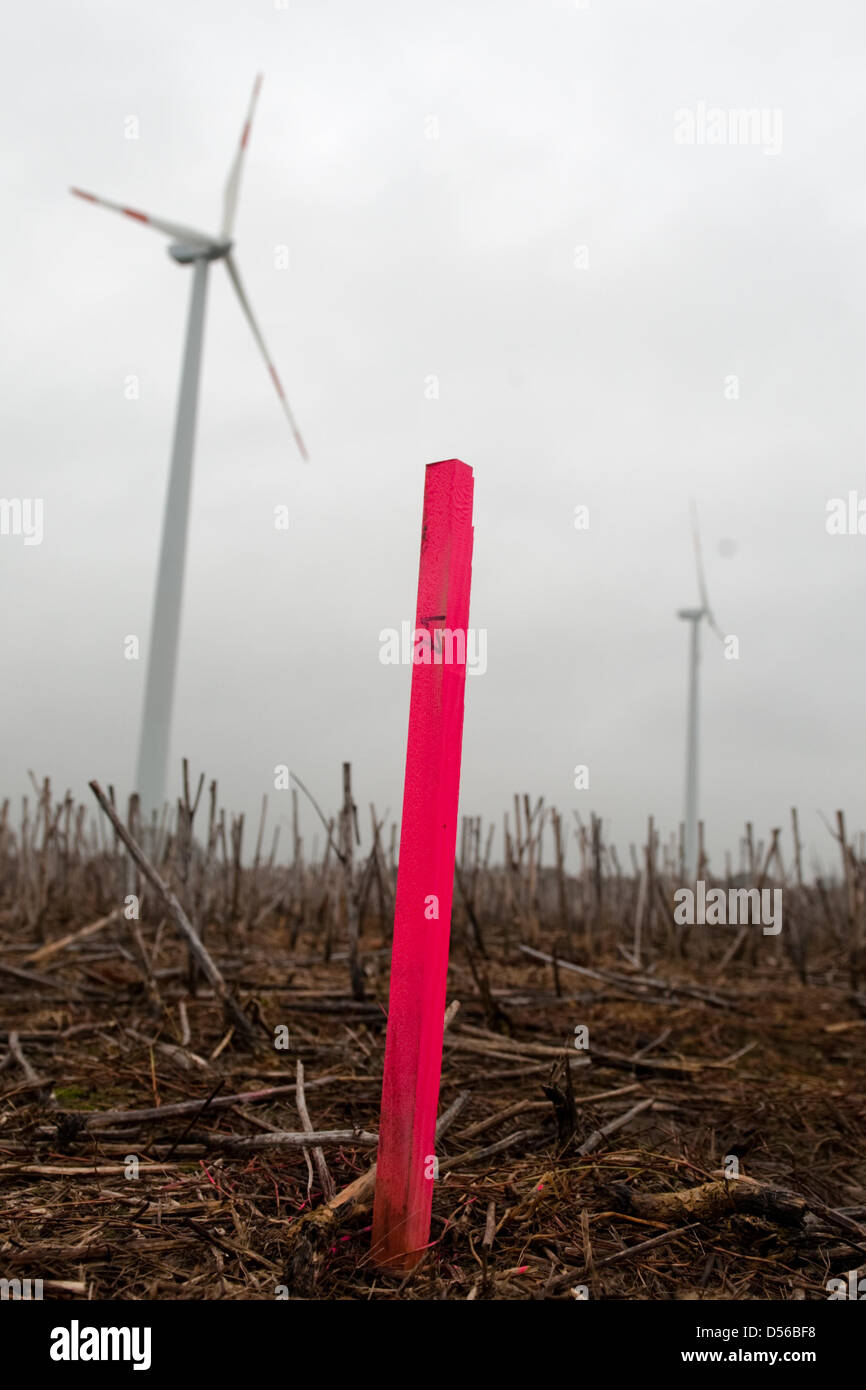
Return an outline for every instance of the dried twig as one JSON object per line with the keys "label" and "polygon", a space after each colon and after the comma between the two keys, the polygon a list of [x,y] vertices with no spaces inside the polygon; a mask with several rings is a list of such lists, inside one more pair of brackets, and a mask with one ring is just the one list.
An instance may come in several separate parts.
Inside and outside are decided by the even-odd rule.
{"label": "dried twig", "polygon": [[[296,1104],[304,1129],[308,1133],[312,1133],[314,1129],[307,1106],[304,1090],[304,1070],[302,1061],[297,1059]],[[318,1172],[323,1194],[328,1202],[334,1197],[336,1192],[335,1186],[327,1165],[323,1149],[318,1145],[313,1151],[313,1158]]]}

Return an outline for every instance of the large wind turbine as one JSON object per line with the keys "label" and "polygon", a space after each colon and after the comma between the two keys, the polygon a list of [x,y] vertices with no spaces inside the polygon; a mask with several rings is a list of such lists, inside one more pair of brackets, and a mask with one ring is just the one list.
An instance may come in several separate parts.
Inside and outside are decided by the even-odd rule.
{"label": "large wind turbine", "polygon": [[686,882],[695,882],[698,871],[698,735],[699,703],[698,699],[699,627],[701,620],[705,618],[711,630],[723,641],[725,636],[715,622],[709,603],[702,562],[696,507],[693,501],[691,505],[692,528],[700,602],[700,607],[678,610],[678,617],[691,623],[689,655],[689,678],[684,830],[684,863]]}
{"label": "large wind turbine", "polygon": [[172,238],[167,251],[178,264],[193,266],[191,295],[154,602],[136,780],[142,810],[146,816],[163,806],[170,739],[181,608],[208,266],[213,261],[222,259],[279,396],[302,458],[307,459],[307,452],[242,285],[234,257],[232,235],[244,158],[262,77],[256,78],[246,119],[225,188],[221,232],[215,237],[72,188],[73,195],[128,216]]}

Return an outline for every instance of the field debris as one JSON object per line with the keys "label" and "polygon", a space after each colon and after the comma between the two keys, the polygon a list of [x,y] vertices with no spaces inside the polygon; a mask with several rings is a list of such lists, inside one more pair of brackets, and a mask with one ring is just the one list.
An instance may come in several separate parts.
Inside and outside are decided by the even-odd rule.
{"label": "field debris", "polygon": [[845,880],[805,883],[754,849],[752,872],[785,893],[783,932],[676,925],[671,908],[678,881],[675,847],[653,844],[651,892],[643,871],[626,876],[595,819],[574,826],[581,867],[567,874],[563,862],[564,819],[524,797],[505,821],[505,863],[494,865],[479,821],[464,821],[454,902],[431,1245],[407,1276],[375,1269],[369,1256],[385,1028],[397,837],[372,810],[368,847],[346,866],[327,843],[308,857],[300,836],[296,792],[289,863],[265,852],[266,803],[250,859],[244,860],[244,820],[222,812],[212,783],[207,821],[197,833],[189,795],[159,824],[140,826],[134,801],[122,820],[109,788],[92,808],[54,797],[46,781],[13,829],[8,802],[0,820],[0,1276],[43,1277],[47,1297],[101,1299],[571,1299],[681,1299],[818,1299],[866,1258],[866,1091],[862,1061],[864,862],[845,845]]}

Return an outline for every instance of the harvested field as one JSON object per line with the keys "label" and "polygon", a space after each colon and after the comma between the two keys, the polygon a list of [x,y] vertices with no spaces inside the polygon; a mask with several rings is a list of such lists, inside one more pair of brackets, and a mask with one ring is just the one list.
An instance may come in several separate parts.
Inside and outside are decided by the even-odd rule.
{"label": "harvested field", "polygon": [[[289,865],[262,856],[264,822],[245,862],[242,824],[219,813],[214,786],[198,840],[190,793],[149,857],[209,951],[219,983],[205,978],[162,896],[135,870],[107,820],[53,798],[47,783],[14,831],[7,806],[2,825],[0,924],[0,1274],[43,1278],[46,1297],[103,1299],[572,1299],[787,1299],[827,1299],[827,1279],[866,1267],[866,1090],[863,1063],[866,1005],[859,981],[863,864],[850,850],[843,860],[848,885],[792,883],[777,856],[773,883],[786,885],[784,929],[677,927],[670,912],[677,870],[649,837],[649,878],[622,875],[596,824],[575,827],[583,868],[574,876],[556,867],[566,822],[527,800],[507,823],[506,867],[485,864],[480,824],[465,822],[455,895],[431,1249],[408,1276],[381,1272],[370,1259],[370,1207],[386,1023],[389,944],[395,864],[373,812],[370,852],[360,857],[350,784],[329,850],[308,863],[296,832]],[[140,921],[123,916],[130,893],[141,899]],[[770,872],[756,861],[755,883]]]}

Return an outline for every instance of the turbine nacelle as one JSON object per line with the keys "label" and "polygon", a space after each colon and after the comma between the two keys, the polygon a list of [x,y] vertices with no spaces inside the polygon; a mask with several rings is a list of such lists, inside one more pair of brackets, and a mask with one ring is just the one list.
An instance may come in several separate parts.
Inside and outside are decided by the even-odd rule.
{"label": "turbine nacelle", "polygon": [[692,621],[698,621],[707,614],[708,610],[704,607],[699,608],[685,609],[678,610],[677,615],[680,619]]}
{"label": "turbine nacelle", "polygon": [[181,264],[191,264],[198,260],[215,261],[223,258],[228,255],[232,248],[234,243],[230,240],[205,244],[182,242],[174,242],[168,248],[169,255],[177,262]]}

